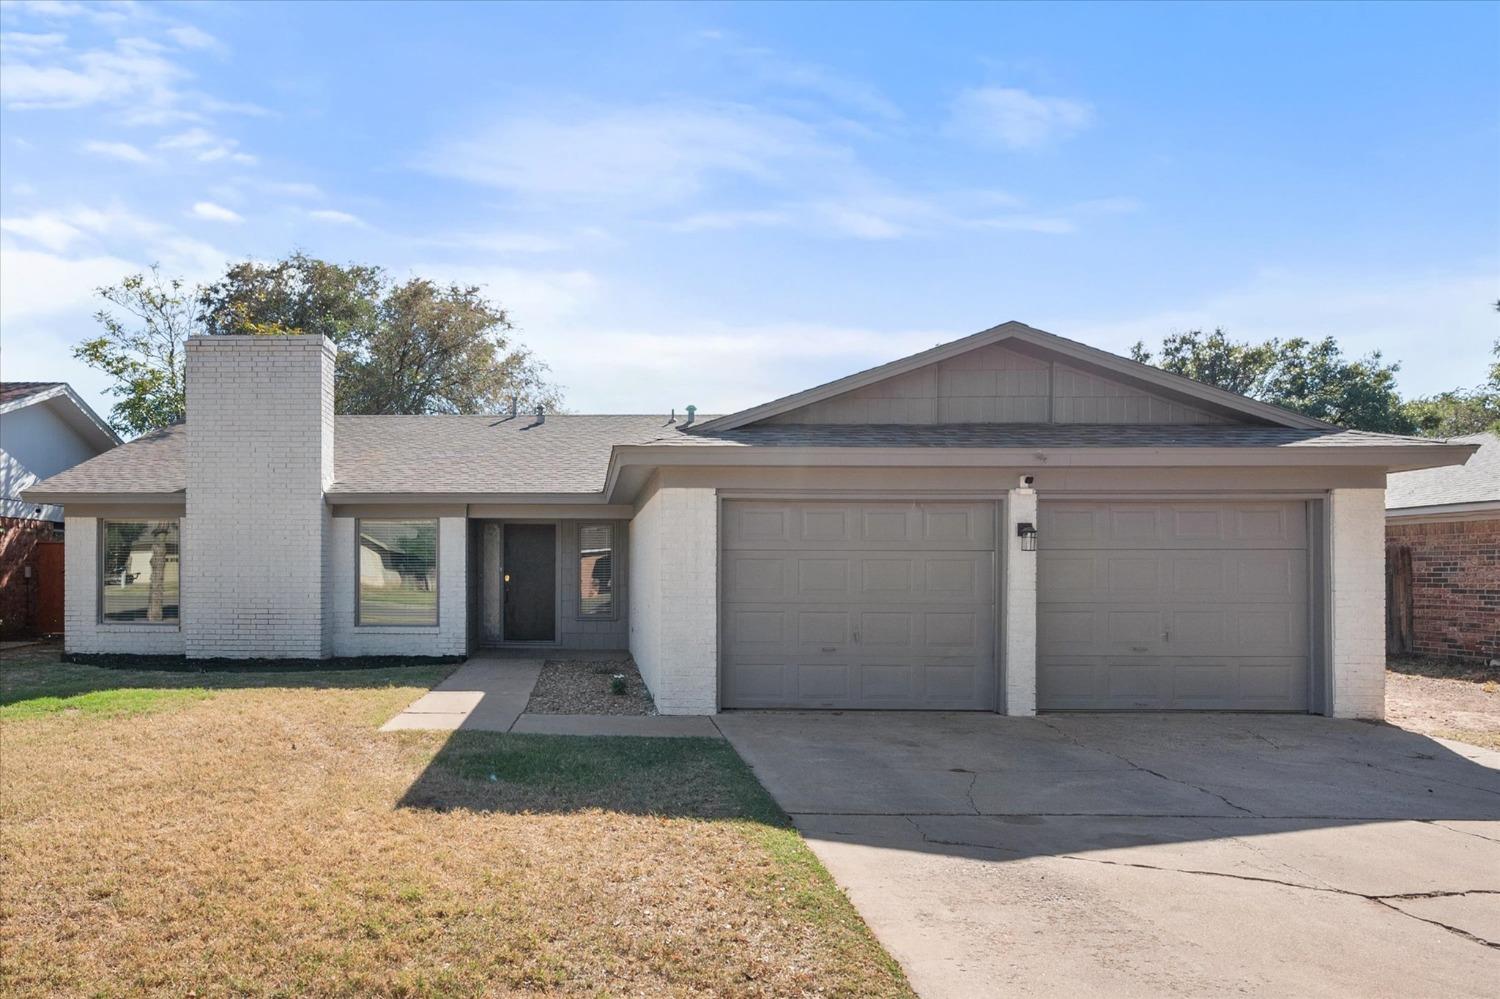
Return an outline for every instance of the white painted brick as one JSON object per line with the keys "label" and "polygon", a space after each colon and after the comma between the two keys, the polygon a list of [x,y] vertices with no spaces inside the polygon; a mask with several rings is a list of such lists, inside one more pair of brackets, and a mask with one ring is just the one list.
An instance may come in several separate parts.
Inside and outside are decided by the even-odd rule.
{"label": "white painted brick", "polygon": [[1006,514],[1000,546],[1001,556],[1006,561],[1001,572],[1004,589],[1001,631],[1004,653],[1004,708],[1006,715],[1029,716],[1036,714],[1037,674],[1037,552],[1022,551],[1020,538],[1016,535],[1016,525],[1022,522],[1037,523],[1037,495],[1033,489],[1015,489],[1009,491],[1005,506]]}
{"label": "white painted brick", "polygon": [[656,489],[641,505],[630,525],[629,591],[631,595],[630,649],[661,714],[713,714],[718,708],[718,501],[715,489],[698,487],[664,487]]}
{"label": "white painted brick", "polygon": [[321,337],[242,337],[191,338],[187,345],[187,504],[182,547],[184,649],[188,657],[322,657],[330,651],[322,616],[326,600],[324,556],[329,519],[323,491],[333,480],[333,348]]}
{"label": "white painted brick", "polygon": [[1384,489],[1333,489],[1330,494],[1330,550],[1329,583],[1331,694],[1330,715],[1344,718],[1382,719],[1385,707],[1385,576],[1384,572],[1385,508]]}

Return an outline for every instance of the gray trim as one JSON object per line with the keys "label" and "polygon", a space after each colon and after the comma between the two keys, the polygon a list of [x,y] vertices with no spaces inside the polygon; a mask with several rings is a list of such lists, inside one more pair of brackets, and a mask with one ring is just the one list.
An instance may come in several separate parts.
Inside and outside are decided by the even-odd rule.
{"label": "gray trim", "polygon": [[[102,517],[96,518],[95,622],[97,626],[109,628],[181,630],[183,611],[184,579],[182,571],[182,550],[181,541],[182,517]],[[146,523],[153,520],[176,522],[179,530],[179,549],[178,558],[179,572],[178,595],[178,614],[174,620],[155,622],[106,619],[104,615],[104,584],[105,532],[109,523]]]}
{"label": "gray trim", "polygon": [[[377,517],[373,518],[355,517],[354,521],[353,570],[354,612],[353,627],[357,629],[438,629],[441,625],[442,562],[442,526],[440,517]],[[433,572],[436,585],[434,591],[434,617],[432,623],[410,623],[366,624],[361,619],[362,586],[361,581],[360,551],[361,525],[366,519],[379,522],[430,521],[435,527]]]}
{"label": "gray trim", "polygon": [[1329,651],[1331,640],[1331,614],[1329,606],[1329,590],[1330,536],[1328,520],[1330,505],[1325,492],[1322,497],[1309,500],[1307,504],[1309,567],[1309,657],[1309,713],[1328,714],[1332,701],[1332,682]]}

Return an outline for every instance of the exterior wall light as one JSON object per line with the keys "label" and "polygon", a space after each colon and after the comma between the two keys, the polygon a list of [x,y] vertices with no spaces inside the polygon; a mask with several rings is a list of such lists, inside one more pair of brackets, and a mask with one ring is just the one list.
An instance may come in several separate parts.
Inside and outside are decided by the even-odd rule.
{"label": "exterior wall light", "polygon": [[1031,552],[1037,551],[1038,532],[1035,526],[1029,522],[1022,522],[1017,524],[1016,534],[1021,540],[1021,550]]}

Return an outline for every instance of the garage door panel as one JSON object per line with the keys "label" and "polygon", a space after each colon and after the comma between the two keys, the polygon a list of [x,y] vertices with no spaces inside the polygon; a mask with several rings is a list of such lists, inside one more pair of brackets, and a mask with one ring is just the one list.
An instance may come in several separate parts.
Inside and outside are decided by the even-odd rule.
{"label": "garage door panel", "polygon": [[1038,705],[1048,709],[1189,709],[1306,710],[1309,663],[1308,556],[1305,545],[1305,506],[1299,503],[1043,503],[1038,514],[1043,546],[1038,565]]}
{"label": "garage door panel", "polygon": [[1305,661],[1299,657],[1278,658],[1189,657],[1049,657],[1039,664],[1039,700],[1051,710],[1224,710],[1305,711]]}
{"label": "garage door panel", "polygon": [[1305,504],[1276,502],[1224,504],[1211,502],[1150,504],[1125,502],[1047,501],[1038,512],[1038,528],[1048,550],[1169,549],[1207,548],[1211,549],[1264,548],[1306,549]]}
{"label": "garage door panel", "polygon": [[994,506],[987,504],[868,502],[835,503],[831,502],[789,503],[778,501],[734,501],[725,504],[723,519],[723,548],[728,551],[747,549],[794,550],[816,549],[847,550],[878,550],[882,549],[971,550],[994,548]]}
{"label": "garage door panel", "polygon": [[723,562],[724,702],[729,707],[792,707],[994,709],[996,696],[995,663],[994,507],[988,504],[772,502],[726,502]]}

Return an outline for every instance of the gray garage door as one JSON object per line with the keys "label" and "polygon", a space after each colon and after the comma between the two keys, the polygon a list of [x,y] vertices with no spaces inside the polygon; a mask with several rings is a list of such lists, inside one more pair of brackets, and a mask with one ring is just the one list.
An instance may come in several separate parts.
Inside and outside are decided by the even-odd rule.
{"label": "gray garage door", "polygon": [[723,704],[736,708],[995,709],[994,640],[995,615],[994,506],[990,504],[747,501],[727,501],[723,508],[722,617],[724,631]]}
{"label": "gray garage door", "polygon": [[1309,645],[1307,511],[1304,503],[1098,503],[1043,501],[1039,510],[1038,703],[1043,709],[1190,709],[1304,711],[1308,708]]}

